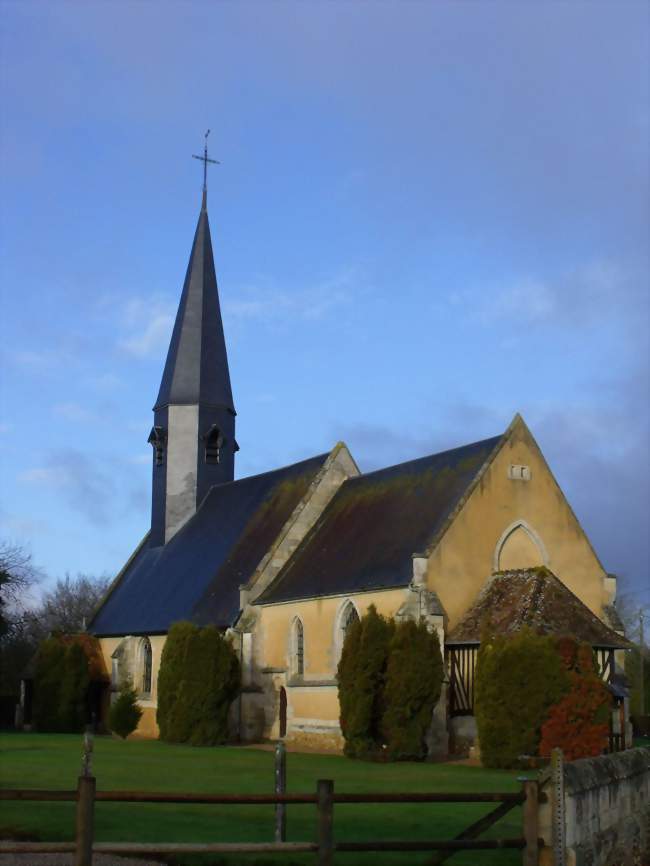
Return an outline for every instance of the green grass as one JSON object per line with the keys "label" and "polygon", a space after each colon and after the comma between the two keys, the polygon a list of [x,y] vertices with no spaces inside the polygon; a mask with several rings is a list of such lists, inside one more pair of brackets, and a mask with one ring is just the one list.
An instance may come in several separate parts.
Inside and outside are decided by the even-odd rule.
{"label": "green grass", "polygon": [[[105,736],[95,739],[94,768],[98,789],[201,792],[260,793],[273,792],[273,752],[234,747],[200,748],[167,745],[157,741],[118,741]],[[96,841],[132,841],[149,842],[268,841],[273,839],[273,807],[98,803],[96,807]],[[289,792],[315,792],[317,779],[333,778],[336,792],[473,791],[518,791],[517,773],[448,764],[399,763],[393,764],[362,763],[337,756],[291,753],[286,757]],[[490,805],[450,804],[335,805],[335,839],[342,840],[451,838],[494,806]],[[81,762],[82,738],[76,735],[0,734],[0,787],[74,789]],[[74,803],[3,802],[0,830],[49,841],[72,840],[74,824]],[[215,855],[205,858],[185,858],[182,863],[205,864],[313,864],[316,856],[250,855],[215,859]],[[403,863],[425,864],[430,854],[374,854],[336,855],[336,865],[396,866]],[[457,866],[509,866],[522,862],[518,850],[457,853],[448,861]],[[288,806],[288,841],[314,840],[316,825],[315,805]],[[521,810],[516,808],[487,833],[487,837],[521,836]]]}

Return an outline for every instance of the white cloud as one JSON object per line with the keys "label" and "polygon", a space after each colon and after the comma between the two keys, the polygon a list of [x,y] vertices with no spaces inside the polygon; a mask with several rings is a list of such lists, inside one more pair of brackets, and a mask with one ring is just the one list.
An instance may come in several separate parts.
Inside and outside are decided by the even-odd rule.
{"label": "white cloud", "polygon": [[311,320],[323,318],[335,308],[347,303],[351,300],[352,291],[359,279],[357,272],[350,268],[305,289],[289,292],[265,286],[247,286],[238,291],[238,300],[229,300],[223,303],[224,314],[236,319],[276,320],[289,318]]}
{"label": "white cloud", "polygon": [[27,470],[18,475],[18,481],[33,484],[43,484],[51,487],[60,488],[65,486],[70,483],[71,479],[70,473],[63,467],[38,467]]}
{"label": "white cloud", "polygon": [[105,373],[94,377],[90,377],[87,379],[87,383],[94,388],[105,391],[113,390],[122,387],[124,383],[119,377],[112,373]]}
{"label": "white cloud", "polygon": [[119,317],[120,323],[125,333],[118,341],[118,348],[127,354],[140,359],[163,357],[169,343],[175,315],[175,302],[158,294],[147,296],[130,297],[120,312]]}
{"label": "white cloud", "polygon": [[[470,309],[469,316],[472,321],[488,326],[501,322],[515,322],[522,326],[551,324],[558,326],[585,322],[604,317],[627,316],[630,312],[627,304],[621,302],[624,296],[634,308],[641,297],[633,274],[608,261],[594,261],[554,277],[524,276],[518,281],[500,288],[480,287],[452,293],[449,300],[453,306],[462,306]],[[612,302],[616,297],[619,301],[615,306]]]}
{"label": "white cloud", "polygon": [[152,458],[150,453],[143,453],[141,454],[134,455],[128,458],[128,462],[133,465],[147,465],[151,463]]}
{"label": "white cloud", "polygon": [[138,358],[159,357],[166,348],[169,342],[174,319],[171,314],[159,313],[154,315],[141,332],[121,341],[119,345],[124,351]]}
{"label": "white cloud", "polygon": [[68,421],[75,423],[90,423],[96,421],[96,415],[84,407],[74,402],[66,402],[68,403],[57,404],[51,408],[54,415]]}
{"label": "white cloud", "polygon": [[9,358],[18,366],[36,369],[44,369],[58,363],[58,359],[53,353],[45,352],[38,352],[30,350],[9,351]]}

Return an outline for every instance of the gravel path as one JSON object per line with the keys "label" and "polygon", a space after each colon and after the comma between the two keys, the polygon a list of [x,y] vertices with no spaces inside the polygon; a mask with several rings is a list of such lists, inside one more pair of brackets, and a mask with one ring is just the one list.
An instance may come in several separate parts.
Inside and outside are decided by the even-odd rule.
{"label": "gravel path", "polygon": [[[0,854],[0,866],[73,866],[73,854],[26,854]],[[136,859],[104,854],[94,854],[93,859],[93,866],[166,866],[158,861]]]}

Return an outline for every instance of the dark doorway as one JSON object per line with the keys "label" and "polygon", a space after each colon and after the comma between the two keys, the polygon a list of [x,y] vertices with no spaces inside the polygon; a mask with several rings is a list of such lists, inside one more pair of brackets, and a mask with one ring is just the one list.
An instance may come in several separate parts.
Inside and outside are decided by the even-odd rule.
{"label": "dark doorway", "polygon": [[284,738],[287,730],[287,697],[285,688],[281,686],[279,696],[279,717],[280,729],[279,734],[280,738]]}

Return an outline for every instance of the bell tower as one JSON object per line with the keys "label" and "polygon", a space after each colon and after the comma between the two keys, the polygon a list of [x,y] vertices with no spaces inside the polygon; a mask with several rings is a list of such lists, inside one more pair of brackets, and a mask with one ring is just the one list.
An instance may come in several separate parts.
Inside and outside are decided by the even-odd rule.
{"label": "bell tower", "polygon": [[153,449],[152,513],[150,545],[165,545],[196,510],[211,486],[234,480],[234,456],[238,448],[235,438],[235,412],[231,388],[207,210],[207,163],[216,161],[207,159],[207,143],[201,160],[205,163],[202,204],[157,400],[154,407],[154,424],[148,440]]}

